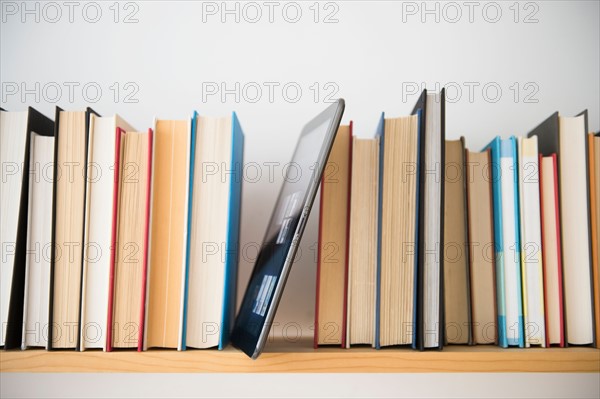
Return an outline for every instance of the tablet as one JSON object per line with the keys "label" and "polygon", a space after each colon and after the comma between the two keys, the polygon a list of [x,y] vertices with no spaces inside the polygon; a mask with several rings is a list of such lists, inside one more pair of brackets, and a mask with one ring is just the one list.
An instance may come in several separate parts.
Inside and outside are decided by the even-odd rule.
{"label": "tablet", "polygon": [[231,338],[233,344],[253,359],[257,358],[261,353],[266,341],[307,220],[331,149],[343,114],[345,104],[343,99],[339,99],[307,124],[302,131],[291,162],[285,165],[285,179],[270,220],[262,246],[259,252],[235,322]]}

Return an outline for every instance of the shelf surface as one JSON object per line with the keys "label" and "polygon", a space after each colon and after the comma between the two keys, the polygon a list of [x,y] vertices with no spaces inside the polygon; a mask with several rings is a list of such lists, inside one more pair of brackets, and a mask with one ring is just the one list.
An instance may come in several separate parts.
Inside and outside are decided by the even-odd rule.
{"label": "shelf surface", "polygon": [[294,342],[277,342],[268,344],[264,353],[254,362],[240,351],[230,347],[222,351],[212,350],[192,350],[182,351],[153,349],[145,352],[125,351],[114,351],[109,353],[93,350],[83,352],[67,351],[47,351],[39,349],[31,349],[24,351],[0,351],[0,372],[85,372],[102,373],[107,372],[130,373],[194,373],[205,372],[228,373],[290,373],[335,373],[472,372],[600,372],[600,350],[592,348],[555,348],[503,349],[493,346],[449,346],[440,351],[428,351],[422,352],[401,348],[388,348],[379,350],[363,347],[347,349],[328,347],[313,349],[309,341]]}

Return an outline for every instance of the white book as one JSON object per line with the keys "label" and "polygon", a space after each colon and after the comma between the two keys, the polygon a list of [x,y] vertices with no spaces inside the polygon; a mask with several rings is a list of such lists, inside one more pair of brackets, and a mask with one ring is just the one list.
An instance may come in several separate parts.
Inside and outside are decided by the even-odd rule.
{"label": "white book", "polygon": [[586,153],[586,115],[580,115],[575,117],[559,117],[559,138],[560,156],[559,162],[560,202],[561,218],[565,307],[565,325],[569,344],[582,345],[590,344],[594,341],[593,332],[593,322],[591,280],[589,220]]}
{"label": "white book", "polygon": [[529,138],[518,137],[518,157],[520,204],[521,262],[524,324],[525,322],[525,346],[536,345],[546,346],[545,331],[543,271],[540,208],[540,196],[538,146],[537,136]]}
{"label": "white book", "polygon": [[15,258],[18,224],[21,202],[21,197],[27,136],[28,112],[12,112],[0,111],[0,164],[2,168],[2,177],[0,181],[0,205],[1,209],[0,238],[1,249],[0,278],[0,347],[5,344],[12,280],[15,264]]}
{"label": "white book", "polygon": [[53,189],[54,136],[45,136],[32,132],[30,144],[30,165],[28,209],[27,238],[27,250],[25,276],[23,317],[22,349],[29,347],[43,347],[48,348],[48,330],[50,286],[52,223]]}
{"label": "white book", "polygon": [[91,113],[88,146],[85,216],[84,246],[81,307],[80,350],[99,348],[106,350],[107,336],[107,324],[111,260],[112,231],[115,185],[115,163],[117,159],[116,148],[117,127],[129,131],[134,130],[118,116],[102,117]]}

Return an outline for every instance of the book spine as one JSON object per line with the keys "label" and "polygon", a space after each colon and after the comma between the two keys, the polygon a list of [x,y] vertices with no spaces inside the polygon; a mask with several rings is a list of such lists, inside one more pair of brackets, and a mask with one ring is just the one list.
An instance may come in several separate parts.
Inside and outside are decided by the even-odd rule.
{"label": "book spine", "polygon": [[352,165],[353,143],[353,122],[350,120],[349,127],[348,165],[348,173],[347,178],[348,182],[347,191],[347,198],[346,229],[345,265],[344,272],[343,308],[342,336],[341,337],[341,347],[346,349],[347,329],[347,325],[348,319],[347,315],[348,307],[348,289],[349,267],[349,262],[350,232],[351,199],[352,179]]}
{"label": "book spine", "polygon": [[124,133],[121,128],[117,127],[115,132],[116,138],[115,138],[114,185],[113,195],[112,214],[111,240],[110,253],[109,285],[108,290],[108,298],[106,336],[106,351],[112,351],[113,314],[114,294],[114,287],[117,238],[118,215],[119,201],[119,190],[120,164],[120,156],[121,136]]}
{"label": "book spine", "polygon": [[152,160],[153,148],[153,133],[152,129],[148,129],[148,159],[147,180],[146,203],[144,223],[144,238],[143,257],[142,280],[142,284],[141,295],[142,297],[140,311],[138,335],[138,344],[137,351],[143,351],[143,344],[145,324],[145,320],[146,302],[145,304],[147,281],[147,273],[149,241],[149,229],[150,207],[151,185]]}

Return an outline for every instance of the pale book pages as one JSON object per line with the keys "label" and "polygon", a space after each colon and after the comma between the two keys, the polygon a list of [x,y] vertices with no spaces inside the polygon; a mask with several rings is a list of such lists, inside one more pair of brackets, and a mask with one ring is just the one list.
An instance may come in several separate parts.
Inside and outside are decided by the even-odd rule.
{"label": "pale book pages", "polygon": [[600,137],[594,135],[591,144],[594,148],[594,159],[590,161],[593,164],[594,172],[595,206],[596,210],[596,221],[592,225],[596,230],[596,246],[597,262],[595,270],[595,280],[594,282],[596,299],[595,302],[596,328],[596,347],[600,349]]}
{"label": "pale book pages", "polygon": [[[596,215],[597,219],[596,226],[598,239],[596,244],[598,245],[597,252],[600,257],[600,137],[594,137],[594,151],[595,157],[594,161],[595,177],[595,191],[596,207],[597,211]],[[600,272],[598,277],[600,285]]]}
{"label": "pale book pages", "polygon": [[54,136],[43,136],[32,132],[30,144],[30,167],[28,211],[27,248],[24,295],[24,306],[22,348],[33,347],[47,347],[48,341],[48,321],[49,311],[51,254],[53,177],[54,149],[55,140]]}
{"label": "pale book pages", "polygon": [[319,282],[318,301],[318,333],[318,345],[340,345],[342,341],[342,334],[344,330],[344,312],[345,278],[347,259],[348,198],[350,186],[349,175],[351,158],[350,149],[352,139],[349,125],[343,125],[339,128],[323,174],[321,186],[321,205],[322,211],[320,225],[318,272],[317,278]]}
{"label": "pale book pages", "polygon": [[562,321],[560,312],[561,308],[561,298],[560,294],[561,288],[560,271],[560,249],[557,245],[560,237],[559,224],[557,217],[557,208],[558,206],[556,194],[558,189],[555,179],[555,158],[547,156],[542,158],[541,167],[541,177],[542,185],[541,189],[543,230],[542,229],[543,239],[544,283],[546,296],[545,304],[547,335],[549,344],[561,344],[561,338]]}
{"label": "pale book pages", "polygon": [[346,346],[357,344],[375,345],[376,272],[377,248],[379,158],[379,139],[359,139],[355,137],[353,141],[351,192],[348,280],[347,317],[347,331]]}
{"label": "pale book pages", "polygon": [[440,328],[440,295],[441,271],[440,264],[443,254],[443,243],[441,239],[440,221],[443,216],[441,208],[442,200],[441,193],[442,181],[441,176],[442,160],[441,135],[441,95],[435,94],[427,94],[425,140],[426,146],[425,151],[424,170],[419,171],[424,174],[424,222],[422,227],[424,231],[424,257],[423,261],[424,273],[423,313],[424,348],[438,347],[440,338],[439,334]]}
{"label": "pale book pages", "polygon": [[416,169],[418,148],[417,144],[418,116],[412,116],[385,120],[384,164],[383,169],[383,194],[381,224],[381,266],[380,299],[380,346],[413,344],[414,319],[415,271],[416,248],[415,244],[417,181]]}
{"label": "pale book pages", "polygon": [[210,348],[218,345],[221,334],[224,300],[225,278],[225,248],[227,240],[228,218],[228,207],[232,174],[226,172],[232,170],[232,117],[215,118],[198,116],[197,125],[192,203],[188,284],[187,315],[186,346],[197,348]]}
{"label": "pale book pages", "polygon": [[190,120],[156,120],[154,131],[150,228],[146,313],[144,348],[152,347],[181,348],[182,340],[183,306],[183,289],[185,274],[187,227],[187,217],[189,186],[190,132]]}
{"label": "pale book pages", "polygon": [[109,291],[113,210],[113,202],[115,182],[116,141],[116,126],[131,130],[128,124],[116,115],[108,117],[101,117],[92,113],[89,122],[90,128],[88,140],[87,178],[83,269],[81,311],[81,344],[80,349],[95,348],[106,349],[107,331],[107,315]]}
{"label": "pale book pages", "polygon": [[470,264],[473,340],[475,344],[492,344],[496,341],[497,335],[496,305],[495,298],[495,260],[493,229],[492,183],[490,151],[483,152],[467,152],[467,182]]}
{"label": "pale book pages", "polygon": [[27,137],[26,133],[28,117],[28,112],[12,112],[0,111],[0,164],[2,165],[3,175],[0,181],[1,186],[0,201],[2,223],[0,225],[0,237],[2,252],[0,275],[0,346],[4,346],[5,342],[14,263],[18,222],[23,176],[23,170]]}
{"label": "pale book pages", "polygon": [[138,348],[138,339],[140,335],[143,298],[144,260],[146,233],[149,151],[149,134],[145,132],[128,132],[122,135],[119,174],[119,185],[114,290],[112,337],[112,347],[117,348]]}
{"label": "pale book pages", "polygon": [[86,130],[85,121],[87,112],[73,112],[61,111],[59,124],[57,164],[58,172],[56,186],[55,256],[54,263],[53,334],[51,346],[55,348],[76,348],[79,333],[80,289],[82,266],[83,235],[85,198],[85,178]]}
{"label": "pale book pages", "polygon": [[593,334],[590,255],[590,239],[588,231],[589,215],[588,211],[585,142],[586,138],[585,125],[585,116],[573,117],[559,117],[559,135],[560,157],[559,177],[561,194],[561,218],[564,286],[566,327],[568,343],[583,345],[593,343]]}
{"label": "pale book pages", "polygon": [[545,335],[544,301],[542,244],[541,235],[540,205],[539,168],[538,161],[538,139],[536,135],[529,138],[518,137],[518,153],[520,213],[521,243],[521,260],[523,303],[523,311],[525,327],[525,343],[526,347],[533,345],[545,346],[546,341]]}
{"label": "pale book pages", "polygon": [[444,291],[446,339],[448,343],[457,344],[469,344],[469,313],[468,258],[466,215],[464,148],[462,140],[446,140],[445,145],[444,234]]}

